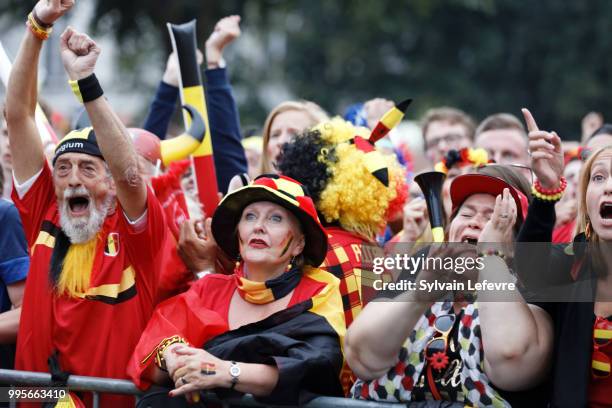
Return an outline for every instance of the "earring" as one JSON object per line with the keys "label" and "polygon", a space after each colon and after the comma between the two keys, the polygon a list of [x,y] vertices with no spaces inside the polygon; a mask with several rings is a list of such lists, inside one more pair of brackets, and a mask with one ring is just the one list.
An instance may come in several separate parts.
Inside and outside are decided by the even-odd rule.
{"label": "earring", "polygon": [[293,268],[293,264],[295,260],[295,256],[293,256],[291,260],[287,266],[286,269],[287,272],[291,270]]}
{"label": "earring", "polygon": [[236,259],[235,265],[235,269],[239,269],[241,265],[242,260],[240,256],[240,255],[239,253]]}

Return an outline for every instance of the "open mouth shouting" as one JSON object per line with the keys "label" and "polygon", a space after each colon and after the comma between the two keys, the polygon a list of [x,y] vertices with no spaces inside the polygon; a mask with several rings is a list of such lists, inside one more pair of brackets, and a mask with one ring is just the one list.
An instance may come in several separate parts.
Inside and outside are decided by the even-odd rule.
{"label": "open mouth shouting", "polygon": [[599,212],[602,222],[603,226],[612,226],[612,201],[605,201],[600,204]]}
{"label": "open mouth shouting", "polygon": [[460,240],[461,243],[467,243],[473,245],[477,245],[478,241],[478,236],[475,234],[463,234]]}
{"label": "open mouth shouting", "polygon": [[67,189],[64,193],[64,198],[66,207],[68,211],[68,215],[71,217],[84,217],[89,216],[91,208],[92,202],[91,196],[85,188],[81,187],[74,189]]}
{"label": "open mouth shouting", "polygon": [[90,199],[85,196],[75,196],[77,197],[72,197],[68,199],[68,204],[71,216],[75,217],[79,217],[86,216],[89,211]]}

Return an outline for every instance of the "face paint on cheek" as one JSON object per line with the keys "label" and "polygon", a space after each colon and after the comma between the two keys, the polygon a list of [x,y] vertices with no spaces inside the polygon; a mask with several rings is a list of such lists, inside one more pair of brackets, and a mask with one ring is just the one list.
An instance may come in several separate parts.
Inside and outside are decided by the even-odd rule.
{"label": "face paint on cheek", "polygon": [[281,252],[280,257],[283,257],[289,249],[290,246],[294,238],[292,234],[290,232],[285,239],[284,238],[283,243],[281,243],[282,246],[284,242],[283,250]]}

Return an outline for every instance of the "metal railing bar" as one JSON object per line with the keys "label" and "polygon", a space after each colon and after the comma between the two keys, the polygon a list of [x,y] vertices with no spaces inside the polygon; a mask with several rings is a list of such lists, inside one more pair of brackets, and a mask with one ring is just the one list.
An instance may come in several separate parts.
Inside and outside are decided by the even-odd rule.
{"label": "metal railing bar", "polygon": [[[139,395],[143,393],[130,381],[126,380],[71,375],[68,380],[67,387],[72,390],[81,391],[95,391],[105,393],[122,394]],[[36,386],[52,386],[51,375],[47,373],[32,372],[0,369],[0,383],[5,384],[25,385]]]}
{"label": "metal railing bar", "polygon": [[[134,383],[127,380],[71,375],[68,380],[67,387],[71,390],[93,392],[93,407],[99,407],[100,393],[126,394],[135,396],[137,402],[144,393],[136,387]],[[357,400],[348,398],[328,397],[321,397],[316,398],[304,405],[305,408],[406,408],[405,404]],[[47,387],[52,386],[51,375],[47,373],[0,369],[0,384]],[[215,394],[211,392],[202,393],[202,400],[209,402],[214,402],[220,404],[224,407],[271,407],[271,405],[258,402],[252,395],[221,399]]]}

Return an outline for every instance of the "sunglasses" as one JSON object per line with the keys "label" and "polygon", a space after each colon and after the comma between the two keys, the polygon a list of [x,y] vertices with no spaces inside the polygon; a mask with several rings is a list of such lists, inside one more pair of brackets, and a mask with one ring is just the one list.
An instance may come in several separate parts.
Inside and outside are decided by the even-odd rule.
{"label": "sunglasses", "polygon": [[611,368],[611,361],[609,356],[600,349],[612,343],[612,323],[605,318],[597,317],[594,325],[593,344],[594,349],[592,355],[592,376],[596,379],[602,379],[610,376]]}
{"label": "sunglasses", "polygon": [[434,322],[434,327],[441,336],[432,338],[427,344],[425,348],[425,357],[431,362],[433,367],[439,370],[445,368],[448,363],[448,358],[442,360],[441,356],[446,354],[448,346],[448,337],[454,325],[456,317],[455,315],[441,315],[443,316],[438,316]]}

